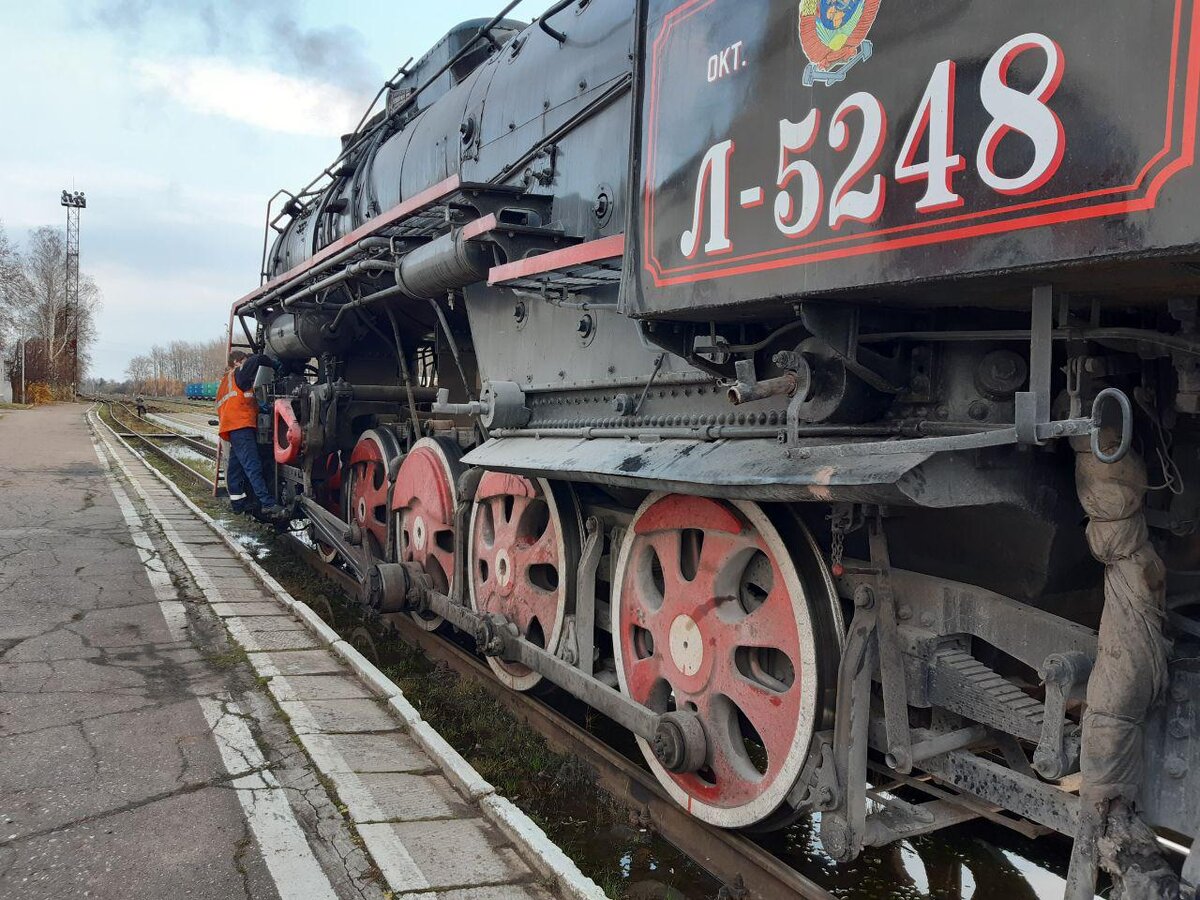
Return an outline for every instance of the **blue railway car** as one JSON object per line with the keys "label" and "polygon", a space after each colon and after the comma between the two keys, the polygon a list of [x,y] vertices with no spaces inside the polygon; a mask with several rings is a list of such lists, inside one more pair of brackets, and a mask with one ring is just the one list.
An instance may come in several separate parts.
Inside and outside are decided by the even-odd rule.
{"label": "blue railway car", "polygon": [[218,382],[193,382],[186,385],[185,390],[185,398],[190,399],[215,400]]}

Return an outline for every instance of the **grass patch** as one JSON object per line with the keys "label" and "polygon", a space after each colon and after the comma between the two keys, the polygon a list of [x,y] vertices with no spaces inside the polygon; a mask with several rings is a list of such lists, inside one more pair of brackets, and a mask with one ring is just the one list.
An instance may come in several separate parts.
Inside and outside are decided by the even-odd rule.
{"label": "grass patch", "polygon": [[230,641],[230,646],[225,649],[205,654],[206,659],[215,666],[221,669],[228,670],[236,668],[244,663],[248,665],[248,653],[239,645]]}

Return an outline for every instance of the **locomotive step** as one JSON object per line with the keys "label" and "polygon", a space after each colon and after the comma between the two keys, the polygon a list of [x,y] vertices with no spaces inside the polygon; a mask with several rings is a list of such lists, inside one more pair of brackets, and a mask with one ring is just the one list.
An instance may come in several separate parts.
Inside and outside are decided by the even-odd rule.
{"label": "locomotive step", "polygon": [[[23,724],[13,736],[30,771],[4,789],[11,875],[41,875],[37,861],[46,844],[103,821],[108,838],[75,857],[68,887],[93,877],[92,852],[128,877],[210,883],[215,897],[240,889],[244,872],[256,896],[319,898],[383,895],[369,877],[372,861],[396,896],[603,897],[603,893],[521,812],[501,796],[422,719],[395,685],[261,569],[232,537],[143,461],[92,414],[93,448],[79,406],[63,405],[0,423],[0,446],[13,459],[31,433],[53,448],[26,467],[30,488],[13,495],[6,519],[22,529],[30,560],[12,565],[17,605],[33,604],[16,618],[45,622],[15,635],[4,648],[17,651],[0,662],[5,682],[37,675],[36,700],[20,705]],[[88,778],[72,788],[71,810],[88,809],[82,826],[53,812],[68,762],[60,751],[72,744],[71,728],[82,732]],[[81,508],[63,524],[29,530],[35,522],[52,521],[52,508]],[[45,495],[57,472],[69,473],[68,497]],[[53,735],[54,752],[38,752],[37,741],[46,728]],[[139,884],[139,895],[159,895],[160,889]],[[160,860],[146,870],[142,859]]]}
{"label": "locomotive step", "polygon": [[488,285],[536,291],[551,289],[563,293],[582,293],[596,288],[619,284],[626,236],[619,234],[491,268],[488,279]]}

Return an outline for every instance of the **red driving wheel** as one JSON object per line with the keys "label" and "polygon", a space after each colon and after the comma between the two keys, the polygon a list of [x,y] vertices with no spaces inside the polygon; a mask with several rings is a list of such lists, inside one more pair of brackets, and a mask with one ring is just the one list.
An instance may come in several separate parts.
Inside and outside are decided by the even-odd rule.
{"label": "red driving wheel", "polygon": [[388,554],[388,468],[401,452],[399,438],[387,427],[369,430],[363,433],[354,447],[347,466],[343,494],[347,507],[347,519],[361,528],[375,556],[382,559]]}
{"label": "red driving wheel", "polygon": [[[489,472],[480,480],[472,512],[468,546],[470,599],[474,611],[499,614],[515,625],[526,639],[545,648],[557,648],[567,615],[573,613],[575,574],[579,549],[579,522],[573,495],[566,485],[510,474]],[[502,682],[514,690],[528,691],[540,683],[541,676],[522,665],[488,657],[488,663]]]}
{"label": "red driving wheel", "polygon": [[[462,471],[459,447],[455,442],[440,438],[423,438],[415,444],[400,465],[393,497],[398,553],[400,561],[418,563],[429,576],[436,591],[453,596],[456,568],[455,541],[455,515],[457,503],[457,480]],[[422,628],[432,631],[444,621],[439,616],[414,613],[413,618]]]}
{"label": "red driving wheel", "polygon": [[678,802],[701,819],[724,828],[748,827],[777,816],[808,762],[813,734],[828,715],[826,694],[840,655],[840,611],[819,552],[805,529],[794,519],[789,522],[790,548],[772,520],[756,503],[656,494],[643,503],[625,534],[615,572],[612,623],[618,676],[622,691],[661,714],[675,709],[695,712],[704,728],[709,749],[702,769],[684,774],[666,771],[643,739],[638,741],[654,774]]}

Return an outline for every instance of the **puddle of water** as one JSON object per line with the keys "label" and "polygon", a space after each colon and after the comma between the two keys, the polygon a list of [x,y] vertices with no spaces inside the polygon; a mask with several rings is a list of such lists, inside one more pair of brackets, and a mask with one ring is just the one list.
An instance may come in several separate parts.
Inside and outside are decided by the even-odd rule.
{"label": "puddle of water", "polygon": [[982,820],[879,848],[868,848],[857,861],[839,866],[821,848],[819,839],[820,815],[804,819],[780,833],[763,837],[759,842],[840,898],[935,898],[939,900],[1031,900],[1063,896],[1071,845],[1064,839],[1049,837],[1032,842],[1004,828]]}
{"label": "puddle of water", "polygon": [[249,555],[261,564],[270,558],[274,544],[274,536],[266,538],[256,533],[245,530],[246,519],[236,520],[232,517],[214,517],[218,523],[237,538],[238,542]]}

